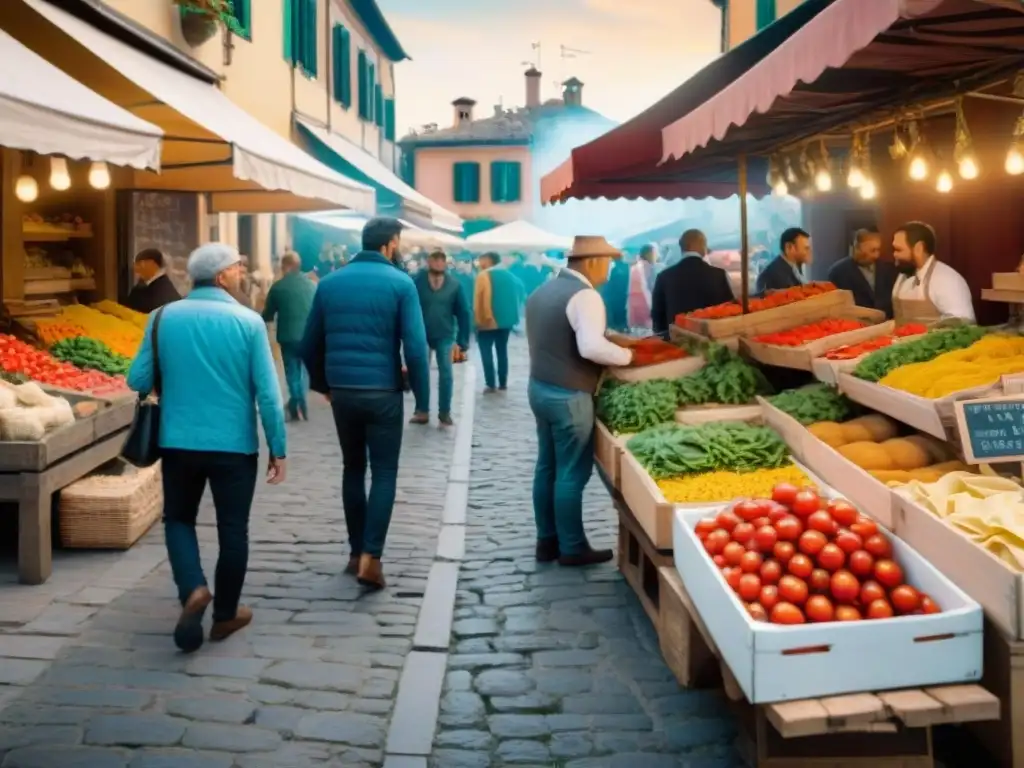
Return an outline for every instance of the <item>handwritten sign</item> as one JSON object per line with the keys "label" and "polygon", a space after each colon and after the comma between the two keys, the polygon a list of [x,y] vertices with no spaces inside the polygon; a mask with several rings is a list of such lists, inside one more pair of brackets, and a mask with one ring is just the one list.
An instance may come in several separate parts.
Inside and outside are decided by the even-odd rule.
{"label": "handwritten sign", "polygon": [[962,446],[967,464],[977,464],[1011,462],[1024,462],[1024,396],[1016,395],[977,400],[965,400],[954,403]]}

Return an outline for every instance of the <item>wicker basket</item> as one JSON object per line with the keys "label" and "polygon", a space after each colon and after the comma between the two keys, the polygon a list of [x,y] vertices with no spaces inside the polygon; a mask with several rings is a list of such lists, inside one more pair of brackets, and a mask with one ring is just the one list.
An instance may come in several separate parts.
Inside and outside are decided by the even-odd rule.
{"label": "wicker basket", "polygon": [[63,489],[60,494],[59,515],[60,538],[62,546],[69,548],[104,549],[128,549],[145,534],[161,514],[163,505],[161,468],[159,462],[149,468],[135,469],[119,459]]}

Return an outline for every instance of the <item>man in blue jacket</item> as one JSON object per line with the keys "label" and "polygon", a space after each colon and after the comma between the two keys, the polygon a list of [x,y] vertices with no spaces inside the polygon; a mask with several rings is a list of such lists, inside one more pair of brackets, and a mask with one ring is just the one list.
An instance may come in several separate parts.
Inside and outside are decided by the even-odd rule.
{"label": "man in blue jacket", "polygon": [[[396,267],[402,224],[394,218],[373,218],[365,225],[362,235],[363,250],[342,270],[328,275],[319,283],[305,330],[303,351],[312,389],[330,397],[343,456],[342,498],[351,551],[346,573],[355,573],[360,584],[377,590],[386,586],[380,561],[393,509],[404,423],[402,361],[403,351],[410,385],[418,403],[429,398],[429,352],[418,293],[411,276]],[[366,493],[367,454],[371,476],[370,493]]]}
{"label": "man in blue jacket", "polygon": [[[160,430],[166,547],[183,610],[174,633],[175,644],[186,653],[197,650],[203,643],[202,619],[208,605],[213,602],[212,640],[222,640],[251,623],[253,611],[238,604],[247,569],[249,516],[258,474],[257,408],[269,449],[268,483],[279,484],[286,476],[286,436],[281,395],[266,328],[261,317],[232,298],[240,283],[240,255],[233,246],[212,242],[193,251],[186,267],[195,287],[184,300],[169,304],[150,315],[143,342],[127,376],[128,387],[144,395],[155,391],[161,398]],[[202,568],[196,530],[197,513],[207,484],[211,487],[215,507],[220,553],[215,572],[215,598],[210,592]]]}

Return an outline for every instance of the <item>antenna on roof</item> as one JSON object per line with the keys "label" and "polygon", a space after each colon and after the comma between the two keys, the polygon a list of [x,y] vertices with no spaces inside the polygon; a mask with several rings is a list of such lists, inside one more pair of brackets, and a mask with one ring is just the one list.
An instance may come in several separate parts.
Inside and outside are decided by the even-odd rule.
{"label": "antenna on roof", "polygon": [[541,42],[538,41],[531,43],[531,49],[535,52],[535,56],[536,60],[534,64],[537,69],[541,69],[542,53]]}

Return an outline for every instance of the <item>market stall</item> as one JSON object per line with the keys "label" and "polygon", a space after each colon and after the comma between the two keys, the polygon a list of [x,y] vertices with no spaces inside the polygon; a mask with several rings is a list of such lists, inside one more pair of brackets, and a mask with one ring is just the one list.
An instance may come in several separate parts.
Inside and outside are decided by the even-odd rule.
{"label": "market stall", "polygon": [[548,232],[526,221],[519,220],[482,232],[471,235],[464,241],[466,249],[475,252],[495,251],[501,253],[524,252],[567,251],[572,247],[572,238]]}

